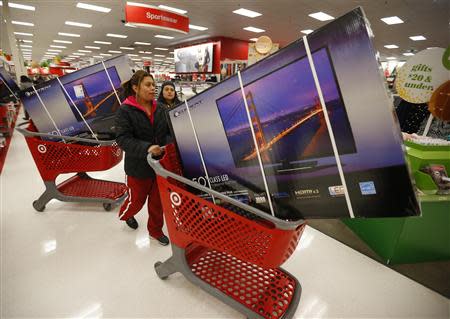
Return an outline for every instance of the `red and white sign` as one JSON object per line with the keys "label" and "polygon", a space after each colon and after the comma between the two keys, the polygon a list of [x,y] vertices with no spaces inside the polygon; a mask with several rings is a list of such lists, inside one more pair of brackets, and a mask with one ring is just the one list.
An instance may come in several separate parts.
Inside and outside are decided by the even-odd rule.
{"label": "red and white sign", "polygon": [[185,34],[189,32],[189,19],[187,16],[168,11],[152,6],[139,3],[127,2],[125,6],[125,19],[127,23],[135,26],[150,27],[180,32]]}

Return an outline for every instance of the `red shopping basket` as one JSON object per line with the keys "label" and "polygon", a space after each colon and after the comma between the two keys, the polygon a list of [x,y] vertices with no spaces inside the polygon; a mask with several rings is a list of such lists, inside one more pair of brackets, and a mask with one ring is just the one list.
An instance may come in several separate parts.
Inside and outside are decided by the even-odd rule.
{"label": "red shopping basket", "polygon": [[[251,318],[292,318],[300,298],[301,286],[294,277],[279,267],[284,261],[286,261],[296,248],[305,226],[303,221],[290,222],[281,220],[195,183],[173,172],[180,173],[180,167],[174,145],[167,145],[165,155],[160,162],[149,160],[150,165],[156,170],[158,185],[173,252],[173,256],[163,263],[156,263],[155,268],[159,278],[166,278],[174,272],[182,272],[189,280]],[[228,202],[226,209],[188,191],[183,185],[193,187],[213,195],[216,198]],[[233,211],[227,209],[229,207],[233,206]]]}
{"label": "red shopping basket", "polygon": [[[45,192],[32,205],[38,211],[43,211],[47,203],[54,198],[62,201],[75,202],[102,202],[105,210],[109,210],[126,197],[127,188],[125,184],[91,178],[86,172],[99,171],[110,169],[119,163],[123,156],[122,151],[114,141],[99,141],[66,136],[58,136],[36,132],[35,126],[31,122],[26,129],[17,128],[24,136],[35,163],[46,187]],[[56,185],[55,181],[58,175],[66,173],[76,173],[76,175]]]}

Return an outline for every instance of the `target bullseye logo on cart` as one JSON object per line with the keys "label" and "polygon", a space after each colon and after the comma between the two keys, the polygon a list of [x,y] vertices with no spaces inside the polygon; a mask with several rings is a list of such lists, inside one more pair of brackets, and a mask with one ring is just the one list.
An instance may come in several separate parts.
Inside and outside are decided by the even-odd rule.
{"label": "target bullseye logo on cart", "polygon": [[45,145],[39,144],[37,148],[39,152],[43,154],[46,153],[47,150]]}
{"label": "target bullseye logo on cart", "polygon": [[170,195],[170,199],[173,205],[178,206],[182,205],[181,204],[181,198],[179,194],[175,192],[171,192]]}

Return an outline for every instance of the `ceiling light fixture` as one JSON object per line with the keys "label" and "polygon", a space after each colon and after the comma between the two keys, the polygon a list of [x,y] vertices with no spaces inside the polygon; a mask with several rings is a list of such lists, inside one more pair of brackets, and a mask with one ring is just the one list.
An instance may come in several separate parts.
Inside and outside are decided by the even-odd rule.
{"label": "ceiling light fixture", "polygon": [[258,28],[250,26],[248,27],[242,28],[245,30],[252,32],[258,33],[265,32],[265,30],[263,29]]}
{"label": "ceiling light fixture", "polygon": [[313,18],[318,20],[323,21],[333,20],[334,18],[334,17],[323,12],[318,12],[307,15]]}
{"label": "ceiling light fixture", "polygon": [[405,56],[412,56],[415,54],[410,52],[406,52],[402,54]]}
{"label": "ceiling light fixture", "polygon": [[394,57],[388,57],[385,59],[390,60],[395,60],[398,58]]}
{"label": "ceiling light fixture", "polygon": [[257,17],[262,15],[263,14],[254,11],[243,8],[239,8],[241,9],[235,10],[234,9],[233,13],[248,17],[253,18]]}
{"label": "ceiling light fixture", "polygon": [[156,54],[153,56],[158,57],[165,57],[165,55],[162,55]]}
{"label": "ceiling light fixture", "polygon": [[194,25],[189,24],[189,29],[191,29],[203,31],[208,30],[208,28],[206,27]]}
{"label": "ceiling light fixture", "polygon": [[51,52],[62,52],[62,50],[56,49],[49,49],[46,51]]}
{"label": "ceiling light fixture", "polygon": [[84,46],[85,48],[92,49],[102,49],[100,47],[94,46]]}
{"label": "ceiling light fixture", "polygon": [[[33,6],[25,5],[9,2],[8,3],[8,7],[13,8],[25,10],[31,11],[35,11],[35,7]],[[2,1],[1,4],[2,5],[3,5]]]}
{"label": "ceiling light fixture", "polygon": [[393,16],[389,17],[385,17],[380,19],[385,23],[389,25],[398,24],[404,23],[403,19],[402,21],[398,16]]}
{"label": "ceiling light fixture", "polygon": [[84,56],[87,54],[83,53],[75,52],[73,53],[72,54],[72,55],[79,56]]}
{"label": "ceiling light fixture", "polygon": [[103,59],[103,56],[98,56],[96,55],[92,57],[96,58],[100,58]]}
{"label": "ceiling light fixture", "polygon": [[33,34],[31,33],[18,32],[14,32],[14,34],[18,35],[29,36],[33,36]]}
{"label": "ceiling light fixture", "polygon": [[120,47],[120,49],[127,50],[134,50],[134,48],[130,47]]}
{"label": "ceiling light fixture", "polygon": [[107,33],[106,36],[110,37],[121,38],[125,38],[129,37],[127,35],[115,34],[111,33]]}
{"label": "ceiling light fixture", "polygon": [[30,40],[25,40],[21,39],[17,41],[27,43],[31,43],[34,41]]}
{"label": "ceiling light fixture", "polygon": [[163,51],[167,51],[170,49],[157,47],[153,49]]}
{"label": "ceiling light fixture", "polygon": [[27,48],[32,48],[32,45],[26,45],[22,44],[19,46]]}
{"label": "ceiling light fixture", "polygon": [[113,50],[109,50],[108,52],[118,54],[122,53],[122,51]]}
{"label": "ceiling light fixture", "polygon": [[131,57],[136,57],[140,55],[137,54],[126,54]]}
{"label": "ceiling light fixture", "polygon": [[167,39],[173,39],[175,38],[171,36],[161,35],[155,35],[154,37],[158,38]]}
{"label": "ceiling light fixture", "polygon": [[102,53],[99,54],[102,56],[112,56],[112,54]]}
{"label": "ceiling light fixture", "polygon": [[72,37],[80,37],[80,36],[79,34],[67,33],[62,32],[58,32],[58,35]]}
{"label": "ceiling light fixture", "polygon": [[96,11],[101,12],[108,13],[112,10],[110,8],[94,5],[84,3],[80,2],[78,2],[76,6],[78,8],[79,8]]}
{"label": "ceiling light fixture", "polygon": [[112,43],[111,42],[101,41],[94,41],[94,43],[101,44],[111,45]]}
{"label": "ceiling light fixture", "polygon": [[71,21],[65,21],[65,23],[66,25],[82,27],[87,28],[91,28],[92,26],[91,24],[75,22]]}
{"label": "ceiling light fixture", "polygon": [[421,35],[420,35],[416,36],[410,36],[409,38],[414,41],[422,41],[427,39],[423,36]]}
{"label": "ceiling light fixture", "polygon": [[150,46],[151,44],[152,43],[142,42],[134,42],[134,44],[141,45]]}
{"label": "ceiling light fixture", "polygon": [[72,41],[60,40],[53,40],[53,42],[57,43],[61,43],[72,44]]}
{"label": "ceiling light fixture", "polygon": [[145,59],[149,59],[149,60],[153,58],[151,57],[144,56],[141,58]]}
{"label": "ceiling light fixture", "polygon": [[68,48],[66,46],[56,45],[50,45],[50,47],[55,48]]}
{"label": "ceiling light fixture", "polygon": [[33,27],[34,25],[33,23],[18,21],[11,21],[12,24],[18,25],[29,26]]}
{"label": "ceiling light fixture", "polygon": [[255,42],[259,39],[257,38],[251,38],[248,40]]}
{"label": "ceiling light fixture", "polygon": [[309,29],[305,29],[307,30],[301,30],[301,32],[307,35],[313,32],[313,30]]}
{"label": "ceiling light fixture", "polygon": [[82,52],[91,53],[93,52],[90,50],[85,50],[79,49],[78,52]]}
{"label": "ceiling light fixture", "polygon": [[385,45],[384,47],[388,49],[393,49],[400,48],[398,46],[394,44],[389,44],[391,45]]}
{"label": "ceiling light fixture", "polygon": [[163,9],[174,12],[181,14],[186,14],[188,11],[172,7],[163,5],[159,5],[158,7],[162,9]]}

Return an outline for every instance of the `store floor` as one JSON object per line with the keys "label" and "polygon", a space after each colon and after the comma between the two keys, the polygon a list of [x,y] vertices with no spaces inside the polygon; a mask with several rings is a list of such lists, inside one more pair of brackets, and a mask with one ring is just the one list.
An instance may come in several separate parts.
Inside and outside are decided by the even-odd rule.
{"label": "store floor", "polygon": [[[149,239],[145,228],[146,214],[143,210],[137,218],[141,226],[134,232],[117,219],[117,210],[106,213],[100,205],[71,203],[51,201],[43,213],[35,212],[31,204],[45,189],[23,137],[15,132],[1,178],[1,318],[242,318],[244,317],[191,284],[178,273],[163,281],[158,278],[153,269],[153,264],[170,256],[170,247],[164,247]],[[448,299],[317,231],[308,226],[296,251],[283,267],[296,276],[302,284],[303,292],[295,318],[450,318],[450,303]],[[97,173],[96,177],[119,181],[123,181],[122,165],[108,171]]]}

